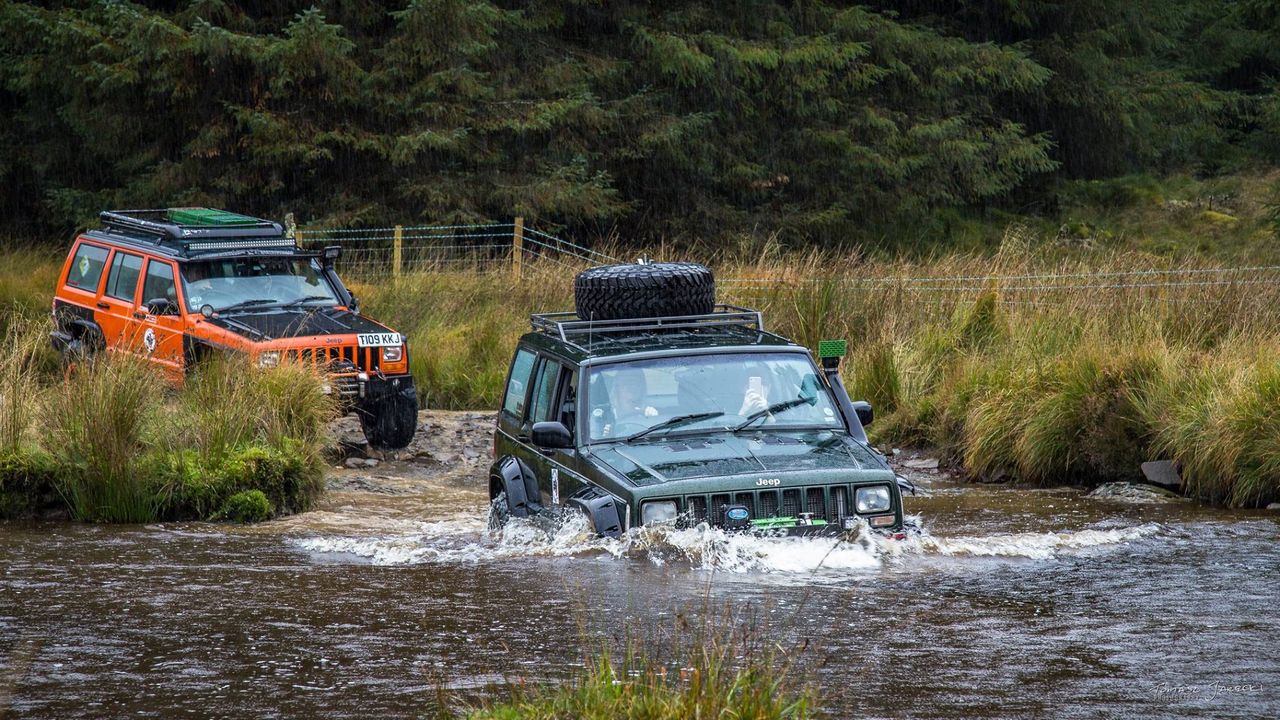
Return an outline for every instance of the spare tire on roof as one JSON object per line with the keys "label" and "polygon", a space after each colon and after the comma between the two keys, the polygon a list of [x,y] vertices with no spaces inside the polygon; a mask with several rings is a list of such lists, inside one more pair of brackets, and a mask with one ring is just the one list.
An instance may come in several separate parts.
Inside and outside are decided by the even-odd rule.
{"label": "spare tire on roof", "polygon": [[715,285],[712,270],[700,264],[684,262],[665,262],[644,264],[620,264],[592,268],[579,273],[575,279],[575,309],[579,318],[597,320],[664,317],[708,314],[715,309]]}

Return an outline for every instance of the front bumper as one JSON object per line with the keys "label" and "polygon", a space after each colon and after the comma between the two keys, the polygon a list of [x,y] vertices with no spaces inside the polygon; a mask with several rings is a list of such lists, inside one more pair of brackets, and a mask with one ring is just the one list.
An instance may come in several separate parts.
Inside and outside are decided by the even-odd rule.
{"label": "front bumper", "polygon": [[411,375],[385,376],[360,372],[358,373],[343,373],[330,375],[326,383],[326,392],[335,396],[345,410],[374,407],[397,395],[402,395],[408,398],[416,398],[416,389]]}

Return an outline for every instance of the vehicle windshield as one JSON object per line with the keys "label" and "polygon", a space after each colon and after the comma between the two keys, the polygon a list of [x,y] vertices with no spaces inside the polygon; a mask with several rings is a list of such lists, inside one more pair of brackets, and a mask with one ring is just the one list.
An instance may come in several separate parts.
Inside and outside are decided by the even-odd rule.
{"label": "vehicle windshield", "polygon": [[628,438],[652,429],[642,437],[651,438],[692,430],[732,430],[754,415],[775,407],[772,413],[763,413],[751,428],[812,427],[836,427],[840,422],[835,407],[810,358],[796,353],[752,353],[685,356],[604,365],[590,370],[587,387],[589,437],[591,441]]}
{"label": "vehicle windshield", "polygon": [[272,306],[293,303],[303,306],[339,305],[335,292],[323,275],[318,261],[312,258],[282,257],[251,257],[188,262],[183,265],[182,270],[186,300],[190,311],[195,311],[207,304],[217,311],[237,306],[250,307]]}

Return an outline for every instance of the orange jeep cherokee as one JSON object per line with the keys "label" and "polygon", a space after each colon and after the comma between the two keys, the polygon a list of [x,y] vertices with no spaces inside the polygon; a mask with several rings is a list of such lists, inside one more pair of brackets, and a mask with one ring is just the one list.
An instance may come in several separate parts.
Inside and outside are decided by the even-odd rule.
{"label": "orange jeep cherokee", "polygon": [[68,364],[102,351],[134,353],[156,363],[177,386],[200,359],[215,353],[244,352],[262,368],[289,361],[310,364],[328,373],[327,388],[338,396],[345,410],[357,413],[371,446],[400,449],[410,443],[417,425],[417,395],[408,367],[408,351],[400,334],[359,314],[357,301],[332,268],[341,248],[334,245],[317,252],[300,249],[278,223],[207,208],[172,209],[101,212],[102,227],[76,236],[63,268],[53,303],[53,344]]}

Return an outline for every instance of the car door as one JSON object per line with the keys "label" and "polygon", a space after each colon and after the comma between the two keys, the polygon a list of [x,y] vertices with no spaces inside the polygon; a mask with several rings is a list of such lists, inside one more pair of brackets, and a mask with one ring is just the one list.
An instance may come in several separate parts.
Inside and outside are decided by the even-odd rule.
{"label": "car door", "polygon": [[173,380],[180,381],[183,375],[183,340],[184,320],[179,292],[175,279],[175,268],[170,261],[150,257],[147,261],[141,290],[133,316],[141,316],[142,351]]}
{"label": "car door", "polygon": [[[552,357],[542,356],[536,368],[523,435],[531,436],[532,426],[538,422],[559,421],[569,429],[571,434],[575,431],[573,395],[576,387],[576,374],[572,368]],[[531,452],[526,460],[537,476],[541,504],[545,507],[559,507],[583,485],[583,480],[573,468],[578,464],[576,448],[546,449],[534,447],[530,441],[527,446]]]}
{"label": "car door", "polygon": [[107,280],[97,300],[95,316],[103,332],[108,348],[112,350],[141,354],[143,350],[140,328],[142,317],[135,315],[144,257],[142,255],[116,249],[108,261]]}

